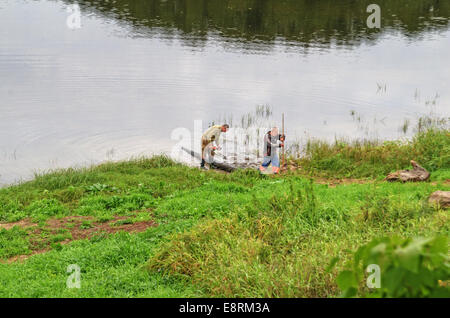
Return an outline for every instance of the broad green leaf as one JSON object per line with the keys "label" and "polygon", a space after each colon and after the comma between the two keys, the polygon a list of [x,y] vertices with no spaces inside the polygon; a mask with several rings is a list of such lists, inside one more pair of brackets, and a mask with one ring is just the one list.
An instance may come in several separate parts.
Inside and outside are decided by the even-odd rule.
{"label": "broad green leaf", "polygon": [[434,265],[438,265],[445,261],[446,260],[448,260],[448,240],[446,236],[439,236],[434,239],[430,244],[429,253],[430,259],[433,264]]}
{"label": "broad green leaf", "polygon": [[448,287],[440,287],[435,289],[431,292],[430,297],[435,298],[450,298],[450,288]]}
{"label": "broad green leaf", "polygon": [[357,289],[353,287],[351,287],[344,291],[341,295],[342,298],[348,298],[355,297],[357,293]]}
{"label": "broad green leaf", "polygon": [[395,267],[383,272],[382,271],[381,280],[381,288],[388,290],[391,295],[391,296],[395,297],[396,293],[400,289],[401,285],[403,279],[405,274],[405,270],[401,268],[397,267]]}
{"label": "broad green leaf", "polygon": [[325,271],[328,273],[334,268],[336,264],[339,260],[339,257],[336,257],[332,258],[332,259],[330,263],[327,267]]}
{"label": "broad green leaf", "polygon": [[352,287],[355,288],[359,287],[358,286],[358,282],[356,279],[354,272],[346,270],[344,270],[338,275],[337,279],[337,283],[340,289],[344,291]]}

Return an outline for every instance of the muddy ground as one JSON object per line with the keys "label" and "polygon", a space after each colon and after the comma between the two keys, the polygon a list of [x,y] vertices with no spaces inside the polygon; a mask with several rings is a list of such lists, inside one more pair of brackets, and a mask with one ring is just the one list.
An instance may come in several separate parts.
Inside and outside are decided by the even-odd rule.
{"label": "muddy ground", "polygon": [[[157,226],[157,223],[151,220],[145,221],[134,221],[128,216],[115,216],[110,220],[103,222],[97,221],[95,217],[89,216],[69,216],[60,218],[52,218],[47,220],[44,225],[40,225],[34,222],[29,218],[10,223],[0,223],[0,230],[3,229],[9,230],[16,226],[28,231],[28,241],[29,239],[31,253],[24,255],[17,255],[6,260],[7,263],[24,260],[33,255],[44,253],[52,249],[52,244],[66,244],[76,240],[89,239],[95,236],[113,234],[122,231],[130,233],[137,233],[142,232],[151,227]],[[136,215],[140,214],[136,211]]]}

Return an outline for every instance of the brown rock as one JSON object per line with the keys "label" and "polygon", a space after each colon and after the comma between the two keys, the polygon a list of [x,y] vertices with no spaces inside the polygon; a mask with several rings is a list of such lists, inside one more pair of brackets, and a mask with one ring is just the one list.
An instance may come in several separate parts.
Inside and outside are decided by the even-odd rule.
{"label": "brown rock", "polygon": [[443,208],[447,208],[450,207],[450,191],[436,191],[430,195],[429,199],[429,203],[431,204],[438,205]]}
{"label": "brown rock", "polygon": [[413,181],[425,181],[430,177],[430,173],[416,162],[413,160],[411,160],[411,164],[414,168],[411,170],[403,170],[397,171],[388,175],[386,178],[387,181],[400,181],[404,182]]}

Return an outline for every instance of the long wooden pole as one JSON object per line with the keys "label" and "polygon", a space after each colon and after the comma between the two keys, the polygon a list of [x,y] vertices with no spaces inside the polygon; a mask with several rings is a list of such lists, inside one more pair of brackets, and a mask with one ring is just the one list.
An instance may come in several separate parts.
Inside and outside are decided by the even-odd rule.
{"label": "long wooden pole", "polygon": [[[284,146],[282,150],[282,164],[281,171],[283,171],[283,169],[285,166],[285,144]],[[282,113],[282,133],[283,137],[285,135],[284,118],[284,113]],[[285,143],[285,141],[284,140],[283,143],[284,145]]]}

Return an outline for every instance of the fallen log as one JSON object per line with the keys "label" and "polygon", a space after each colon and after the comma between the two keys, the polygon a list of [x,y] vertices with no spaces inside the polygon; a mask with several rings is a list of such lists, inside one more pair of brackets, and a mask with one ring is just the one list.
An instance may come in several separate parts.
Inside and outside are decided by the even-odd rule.
{"label": "fallen log", "polygon": [[[230,165],[214,161],[210,166],[211,166],[214,168],[228,172],[232,172],[237,169],[236,168]],[[193,151],[183,147],[181,147],[182,149],[193,157],[199,160],[202,160],[201,155]]]}
{"label": "fallen log", "polygon": [[402,170],[394,172],[388,175],[385,179],[386,180],[391,182],[398,181],[406,182],[411,181],[415,182],[420,181],[426,181],[430,177],[430,173],[424,168],[419,165],[418,163],[413,160],[411,160],[411,164],[414,168],[411,170]]}
{"label": "fallen log", "polygon": [[436,191],[430,195],[429,199],[429,203],[435,205],[437,205],[443,208],[449,208],[450,206],[450,191]]}

